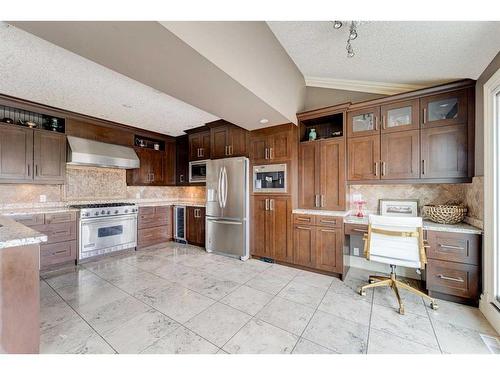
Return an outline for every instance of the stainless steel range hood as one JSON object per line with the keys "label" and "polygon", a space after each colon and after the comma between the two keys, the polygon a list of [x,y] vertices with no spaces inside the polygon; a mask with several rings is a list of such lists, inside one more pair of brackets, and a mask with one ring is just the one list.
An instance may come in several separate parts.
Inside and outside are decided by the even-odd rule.
{"label": "stainless steel range hood", "polygon": [[135,152],[132,148],[128,147],[105,143],[71,136],[67,136],[68,143],[67,156],[67,164],[78,165],[82,165],[113,168],[130,169],[139,168],[140,162]]}

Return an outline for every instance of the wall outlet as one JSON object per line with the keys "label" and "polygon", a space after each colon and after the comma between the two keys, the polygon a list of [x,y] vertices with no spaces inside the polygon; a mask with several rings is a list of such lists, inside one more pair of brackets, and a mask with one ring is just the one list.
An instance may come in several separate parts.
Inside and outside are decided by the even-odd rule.
{"label": "wall outlet", "polygon": [[47,199],[46,195],[40,195],[39,198],[40,203],[46,203]]}
{"label": "wall outlet", "polygon": [[359,248],[355,247],[353,249],[353,255],[355,256],[359,256],[360,253]]}

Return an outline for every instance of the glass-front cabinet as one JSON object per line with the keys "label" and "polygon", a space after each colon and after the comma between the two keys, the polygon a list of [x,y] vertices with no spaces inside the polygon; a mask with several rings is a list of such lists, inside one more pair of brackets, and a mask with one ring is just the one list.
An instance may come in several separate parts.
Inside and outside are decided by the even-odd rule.
{"label": "glass-front cabinet", "polygon": [[381,107],[381,112],[382,132],[384,133],[407,130],[414,130],[419,128],[419,102],[417,98],[416,100],[411,100],[388,104]]}
{"label": "glass-front cabinet", "polygon": [[463,123],[467,122],[467,97],[466,90],[461,90],[425,97],[420,99],[420,103],[422,110],[422,127],[424,128],[429,127],[450,125]]}
{"label": "glass-front cabinet", "polygon": [[353,111],[348,113],[348,136],[352,137],[361,136],[365,136],[369,135],[378,134],[380,130],[379,127],[380,107],[371,107]]}

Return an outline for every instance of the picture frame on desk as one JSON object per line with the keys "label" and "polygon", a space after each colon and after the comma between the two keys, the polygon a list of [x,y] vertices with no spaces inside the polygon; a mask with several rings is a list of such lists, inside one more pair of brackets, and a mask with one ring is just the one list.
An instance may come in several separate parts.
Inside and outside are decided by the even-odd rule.
{"label": "picture frame on desk", "polygon": [[386,216],[412,217],[418,216],[418,209],[419,205],[418,203],[418,199],[379,199],[379,209],[378,211],[379,215]]}

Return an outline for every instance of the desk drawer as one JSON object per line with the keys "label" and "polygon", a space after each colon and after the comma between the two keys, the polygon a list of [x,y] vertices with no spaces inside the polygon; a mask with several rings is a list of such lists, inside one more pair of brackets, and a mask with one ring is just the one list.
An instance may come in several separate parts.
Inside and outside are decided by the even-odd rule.
{"label": "desk drawer", "polygon": [[448,262],[437,260],[429,260],[427,265],[426,284],[428,290],[455,296],[477,300],[479,289],[479,266],[459,263]]}
{"label": "desk drawer", "polygon": [[51,244],[44,244],[40,245],[40,256],[41,268],[76,260],[77,256],[77,249],[78,249],[76,241],[66,241],[68,242],[63,242]]}
{"label": "desk drawer", "polygon": [[28,226],[40,225],[44,223],[44,214],[28,214],[24,215],[9,215],[8,217],[21,224]]}
{"label": "desk drawer", "polygon": [[358,235],[362,236],[366,233],[368,233],[368,225],[362,224],[356,224],[346,223],[344,226],[344,231],[346,235]]}
{"label": "desk drawer", "polygon": [[49,213],[45,214],[45,224],[55,224],[59,223],[76,221],[76,212],[74,211],[69,211],[67,212]]}
{"label": "desk drawer", "polygon": [[141,248],[160,243],[169,241],[172,235],[171,230],[166,226],[157,227],[138,230],[138,248]]}
{"label": "desk drawer", "polygon": [[32,226],[33,229],[39,232],[44,234],[48,236],[47,244],[55,243],[59,242],[75,240],[76,238],[77,229],[76,222],[63,222],[65,223],[49,224]]}
{"label": "desk drawer", "polygon": [[476,265],[480,265],[480,248],[481,250],[480,235],[448,232],[427,231],[427,238],[429,247],[427,251],[428,258],[433,259],[447,261],[470,264]]}

